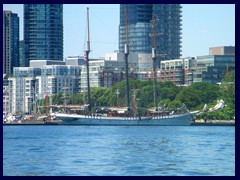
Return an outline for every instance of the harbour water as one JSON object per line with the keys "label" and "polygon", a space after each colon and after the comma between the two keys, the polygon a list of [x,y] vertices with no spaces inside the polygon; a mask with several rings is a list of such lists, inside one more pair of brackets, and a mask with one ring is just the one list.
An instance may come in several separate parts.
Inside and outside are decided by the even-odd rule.
{"label": "harbour water", "polygon": [[3,126],[3,176],[93,176],[97,175],[112,176],[235,176],[235,126],[188,126],[184,127],[180,126],[136,126],[132,127],[124,126]]}

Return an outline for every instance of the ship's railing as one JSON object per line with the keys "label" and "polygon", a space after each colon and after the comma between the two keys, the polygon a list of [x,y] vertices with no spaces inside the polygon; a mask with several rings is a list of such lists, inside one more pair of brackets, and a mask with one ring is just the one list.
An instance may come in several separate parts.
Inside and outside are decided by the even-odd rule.
{"label": "ship's railing", "polygon": [[[125,120],[141,120],[141,115],[140,117],[138,116],[131,116],[127,117],[129,116],[125,116],[123,117],[119,116],[119,118],[123,118]],[[93,114],[91,115],[85,115],[85,118],[97,119],[101,119],[105,117],[112,117],[110,116],[100,116]]]}
{"label": "ship's railing", "polygon": [[170,118],[170,115],[167,115],[163,116],[153,116],[152,119],[163,119]]}

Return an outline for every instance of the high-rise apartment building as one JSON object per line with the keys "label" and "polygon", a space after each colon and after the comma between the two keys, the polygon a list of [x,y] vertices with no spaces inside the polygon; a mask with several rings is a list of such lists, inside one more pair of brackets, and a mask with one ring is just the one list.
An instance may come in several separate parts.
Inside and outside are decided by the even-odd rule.
{"label": "high-rise apartment building", "polygon": [[25,54],[26,66],[29,66],[29,60],[40,60],[42,59],[47,60],[58,60],[63,61],[63,4],[24,4],[24,34],[25,50]]}
{"label": "high-rise apartment building", "polygon": [[11,75],[13,72],[13,67],[18,67],[19,65],[19,18],[17,14],[13,13],[10,11],[3,11],[3,73],[9,75]]}
{"label": "high-rise apartment building", "polygon": [[[158,60],[164,60],[175,59],[180,58],[181,54],[181,26],[182,8],[180,4],[120,4],[120,15],[119,38],[119,51],[124,53],[124,45],[128,38],[129,52],[140,53],[151,53],[153,45],[153,39],[155,35],[156,41],[156,51],[158,55]],[[152,20],[154,20],[154,24],[155,30],[153,32],[153,25]]]}
{"label": "high-rise apartment building", "polygon": [[20,40],[22,41],[19,41],[19,66],[22,67],[26,67],[25,56],[25,45],[24,40]]}
{"label": "high-rise apartment building", "polygon": [[[182,8],[180,4],[154,4],[153,7],[153,16],[155,20],[156,18],[156,50],[158,55],[159,53],[159,60],[162,60],[177,59],[181,57],[181,42],[182,18]],[[164,56],[160,56],[163,55],[164,53]]]}
{"label": "high-rise apartment building", "polygon": [[150,21],[152,17],[152,4],[120,4],[120,16],[119,37],[119,50],[120,52],[124,52],[124,45],[128,39],[129,48],[129,52],[132,53],[150,53],[152,48],[152,39],[150,35],[152,31],[152,27]]}

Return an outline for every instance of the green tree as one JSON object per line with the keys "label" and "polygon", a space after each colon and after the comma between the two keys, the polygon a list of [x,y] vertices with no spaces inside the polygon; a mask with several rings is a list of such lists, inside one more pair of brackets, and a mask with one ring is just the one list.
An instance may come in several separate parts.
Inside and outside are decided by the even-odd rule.
{"label": "green tree", "polygon": [[108,103],[102,100],[104,100],[103,96],[106,95],[106,91],[107,91],[109,90],[105,87],[97,87],[99,88],[93,87],[95,88],[91,88],[91,100],[94,106],[106,106],[106,103]]}
{"label": "green tree", "polygon": [[236,104],[235,103],[235,70],[234,70],[232,71],[231,71],[225,74],[225,75],[221,83],[220,87],[222,92],[223,98],[224,99],[230,103]]}
{"label": "green tree", "polygon": [[73,95],[69,97],[69,103],[68,101],[69,104],[80,105],[85,104],[83,102],[83,98],[82,94],[75,93],[77,94],[73,94]]}
{"label": "green tree", "polygon": [[169,109],[174,110],[175,110],[183,105],[182,104],[179,100],[175,100],[170,102],[169,103],[168,105]]}
{"label": "green tree", "polygon": [[211,84],[204,82],[196,82],[198,83],[194,83],[191,85],[191,89],[192,88],[196,90],[201,102],[204,103],[208,104],[215,100],[216,99],[220,96],[220,89],[218,85]]}
{"label": "green tree", "polygon": [[199,105],[200,103],[201,105],[201,101],[198,95],[198,91],[194,88],[193,89],[190,85],[190,87],[186,87],[180,91],[177,95],[175,99],[176,100],[180,101],[181,103],[185,103],[185,105],[186,105],[188,109],[193,109]]}

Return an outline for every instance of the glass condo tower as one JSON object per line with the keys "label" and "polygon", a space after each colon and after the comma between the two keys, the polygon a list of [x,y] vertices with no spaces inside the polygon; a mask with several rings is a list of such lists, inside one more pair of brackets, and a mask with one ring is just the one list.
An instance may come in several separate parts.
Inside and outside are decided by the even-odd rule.
{"label": "glass condo tower", "polygon": [[128,35],[129,52],[136,53],[152,53],[153,41],[153,27],[151,21],[153,18],[155,21],[155,28],[156,48],[156,52],[158,55],[158,61],[164,60],[175,59],[180,58],[181,54],[181,48],[182,12],[182,8],[180,4],[120,4],[120,14],[119,37],[119,51],[124,53],[124,45],[127,40]]}
{"label": "glass condo tower", "polygon": [[63,4],[24,4],[24,32],[25,52],[26,66],[28,66],[30,60],[58,60],[63,61]]}

